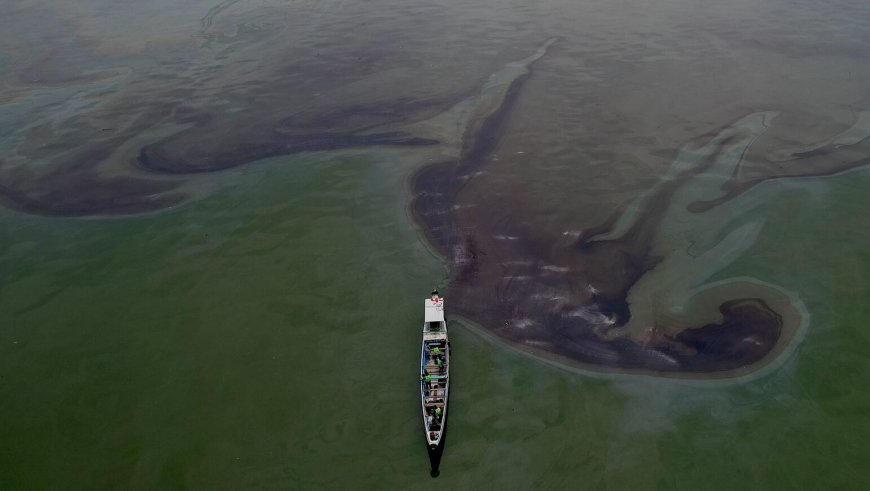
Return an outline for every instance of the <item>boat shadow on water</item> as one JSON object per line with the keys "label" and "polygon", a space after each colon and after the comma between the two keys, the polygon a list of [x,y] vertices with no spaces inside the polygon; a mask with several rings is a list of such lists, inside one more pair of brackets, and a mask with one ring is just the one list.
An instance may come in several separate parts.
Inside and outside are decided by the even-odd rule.
{"label": "boat shadow on water", "polygon": [[427,446],[427,452],[429,457],[431,469],[430,472],[431,477],[436,478],[440,475],[440,466],[441,460],[446,443],[448,434],[448,428],[445,422],[440,443],[434,449]]}

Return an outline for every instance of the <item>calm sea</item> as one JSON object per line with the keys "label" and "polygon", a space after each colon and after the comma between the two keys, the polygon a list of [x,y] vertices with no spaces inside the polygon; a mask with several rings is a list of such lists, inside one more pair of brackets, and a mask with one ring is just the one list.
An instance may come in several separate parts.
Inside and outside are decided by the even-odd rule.
{"label": "calm sea", "polygon": [[[426,246],[408,213],[408,177],[432,158],[418,149],[375,147],[278,155],[218,172],[158,177],[180,189],[184,200],[149,213],[95,212],[72,217],[25,209],[15,189],[45,204],[103,197],[100,185],[118,176],[153,179],[135,163],[140,147],[190,129],[191,148],[243,148],[244,141],[293,122],[295,131],[325,132],[373,126],[400,132],[475,93],[503,64],[526,57],[548,38],[559,38],[524,87],[498,148],[498,171],[478,188],[522,194],[527,219],[551,235],[602,222],[665,174],[678,147],[756,111],[780,113],[758,152],[820,142],[850,127],[870,105],[870,6],[858,1],[640,0],[610,1],[239,1],[142,2],[21,0],[0,5],[0,197],[0,337],[0,489],[531,489],[696,490],[865,489],[870,479],[870,392],[863,388],[870,375],[870,197],[870,172],[862,171],[783,184],[752,208],[765,224],[753,246],[713,278],[753,277],[799,294],[812,318],[804,336],[771,371],[733,381],[689,381],[568,370],[524,353],[453,319],[449,438],[435,480],[423,441],[417,377],[422,300],[434,285],[449,290],[447,265]],[[130,190],[112,181],[113,198],[98,202],[109,208]]]}

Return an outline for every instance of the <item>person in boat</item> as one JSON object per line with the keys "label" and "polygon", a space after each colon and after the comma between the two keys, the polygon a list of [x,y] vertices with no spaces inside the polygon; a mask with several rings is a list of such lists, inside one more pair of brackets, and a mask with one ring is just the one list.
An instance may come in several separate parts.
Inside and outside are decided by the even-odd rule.
{"label": "person in boat", "polygon": [[436,406],[436,407],[434,411],[435,417],[439,419],[440,420],[442,414],[442,410],[440,406],[441,405]]}
{"label": "person in boat", "polygon": [[431,356],[436,363],[440,366],[441,364],[441,356],[442,354],[439,346],[434,346],[430,348],[430,350]]}
{"label": "person in boat", "polygon": [[439,293],[437,289],[433,289],[433,290],[431,293],[431,300],[437,302],[439,299]]}
{"label": "person in boat", "polygon": [[435,411],[432,407],[427,410],[428,413],[426,418],[427,422],[427,427],[431,430],[438,430],[439,428],[440,417],[436,415]]}
{"label": "person in boat", "polygon": [[426,371],[426,375],[424,377],[425,384],[427,389],[431,389],[432,387],[432,382],[433,378],[432,375],[428,374]]}

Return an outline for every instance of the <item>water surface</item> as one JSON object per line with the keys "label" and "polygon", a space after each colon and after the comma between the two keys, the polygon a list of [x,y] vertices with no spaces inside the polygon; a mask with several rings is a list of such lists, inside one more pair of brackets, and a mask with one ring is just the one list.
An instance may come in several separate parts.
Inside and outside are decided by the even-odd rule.
{"label": "water surface", "polygon": [[[93,0],[56,4],[32,0],[12,3],[0,22],[0,228],[0,438],[0,486],[4,489],[299,489],[396,488],[861,489],[866,480],[868,396],[859,387],[869,371],[866,303],[870,265],[866,190],[869,12],[862,2],[565,2],[469,2],[209,1],[118,4]],[[415,395],[421,299],[435,284],[447,290],[454,359],[450,433],[438,479],[431,480]],[[727,319],[722,304],[757,320],[698,331]],[[429,216],[414,208],[432,197]],[[425,193],[438,184],[449,194]]]}

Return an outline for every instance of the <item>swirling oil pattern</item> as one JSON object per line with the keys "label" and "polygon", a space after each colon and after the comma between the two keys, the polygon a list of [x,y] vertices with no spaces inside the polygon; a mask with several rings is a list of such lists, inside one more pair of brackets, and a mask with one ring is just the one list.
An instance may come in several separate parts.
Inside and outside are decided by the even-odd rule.
{"label": "swirling oil pattern", "polygon": [[[777,116],[769,112],[748,115],[699,142],[689,143],[678,151],[671,169],[652,187],[627,206],[616,220],[578,234],[573,241],[546,241],[525,224],[499,221],[496,229],[471,226],[479,217],[465,215],[485,213],[472,197],[470,203],[455,198],[468,178],[469,167],[485,159],[472,149],[453,166],[436,166],[418,175],[416,210],[436,243],[452,261],[455,285],[464,313],[508,339],[541,350],[549,351],[585,366],[668,373],[711,374],[729,376],[748,373],[777,357],[808,322],[808,313],[800,300],[786,289],[749,278],[707,281],[751,247],[764,225],[764,219],[750,213],[796,175],[794,171],[743,180],[741,168],[752,145]],[[798,151],[783,151],[781,160],[789,160],[794,168],[811,168],[823,176],[866,165],[870,149],[869,113],[861,113],[852,127],[838,135]],[[511,258],[507,261],[491,261],[490,257]]]}
{"label": "swirling oil pattern", "polygon": [[[426,490],[862,490],[870,483],[870,391],[864,390],[870,368],[870,2],[863,0],[0,0],[0,442],[0,490]],[[419,371],[422,301],[435,286],[446,298],[451,344],[449,429],[442,451],[428,455],[421,420]]]}
{"label": "swirling oil pattern", "polygon": [[[397,155],[413,163],[409,205],[424,239],[449,262],[452,304],[458,313],[517,346],[586,368],[673,376],[730,377],[757,371],[789,350],[811,319],[793,284],[776,285],[755,277],[722,277],[722,271],[749,252],[766,225],[761,208],[785,188],[813,188],[870,162],[870,100],[866,92],[865,36],[832,36],[816,23],[811,44],[795,39],[790,23],[763,24],[757,9],[774,18],[786,7],[728,3],[711,7],[717,14],[665,4],[654,17],[636,16],[644,7],[632,1],[616,7],[596,1],[574,10],[560,3],[505,8],[497,21],[486,20],[492,6],[408,5],[407,10],[332,2],[191,2],[169,14],[161,2],[118,10],[109,2],[75,2],[59,7],[37,0],[21,2],[5,21],[1,118],[7,130],[0,141],[0,202],[15,212],[46,216],[94,218],[142,214],[177,207],[215,191],[208,176],[302,153]],[[844,2],[834,18],[846,33],[867,32],[866,11],[856,2]],[[123,26],[148,15],[158,18],[151,32],[128,32]],[[814,8],[789,13],[795,23],[815,19]],[[461,37],[452,43],[439,22]]]}
{"label": "swirling oil pattern", "polygon": [[803,178],[802,183],[870,164],[870,112],[856,113],[854,125],[841,133],[800,149],[780,149],[754,163],[767,171],[753,175],[747,160],[752,146],[778,115],[772,111],[750,114],[714,133],[687,144],[676,152],[672,166],[659,181],[626,206],[617,218],[577,233],[567,229],[563,235],[577,239],[566,241],[544,236],[518,213],[509,217],[498,216],[506,209],[517,207],[519,196],[502,194],[496,197],[462,192],[471,180],[486,173],[513,101],[525,77],[517,77],[506,89],[499,105],[468,130],[459,158],[422,169],[415,178],[414,214],[424,225],[427,237],[451,262],[454,291],[462,313],[495,333],[534,352],[545,352],[582,367],[677,376],[728,377],[748,374],[774,361],[796,341],[810,320],[802,301],[787,289],[752,278],[707,281],[750,249],[764,225],[764,218],[750,213],[791,179]]}

